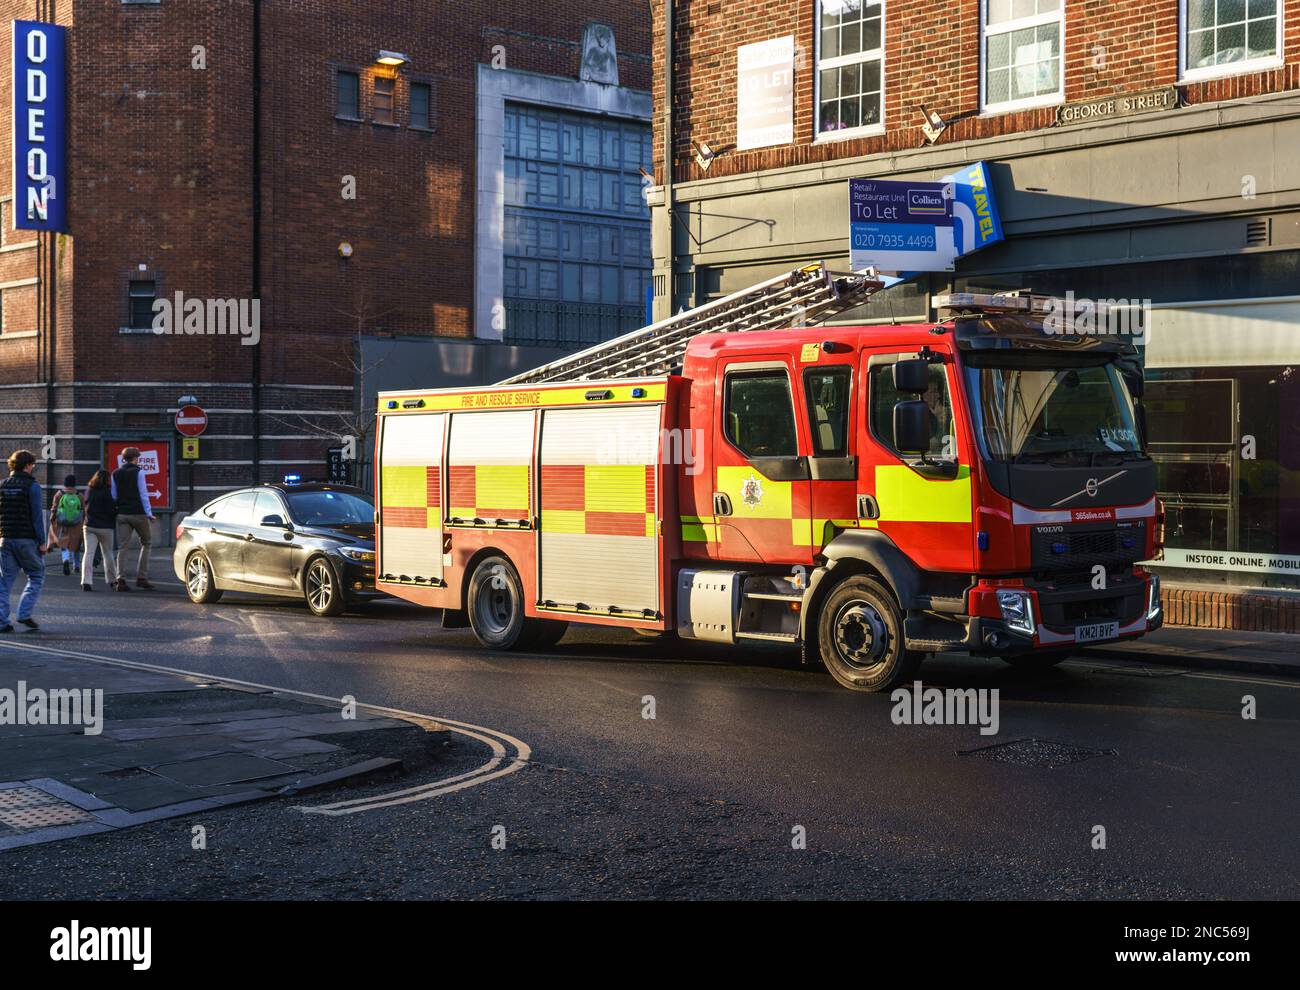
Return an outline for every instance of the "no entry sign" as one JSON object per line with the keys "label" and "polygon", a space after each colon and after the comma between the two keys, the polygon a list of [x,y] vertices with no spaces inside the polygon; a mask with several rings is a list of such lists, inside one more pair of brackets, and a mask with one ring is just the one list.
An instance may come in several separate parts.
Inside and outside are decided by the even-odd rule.
{"label": "no entry sign", "polygon": [[204,433],[208,425],[208,415],[202,408],[195,405],[181,406],[176,415],[175,420],[176,431],[185,437],[198,437]]}

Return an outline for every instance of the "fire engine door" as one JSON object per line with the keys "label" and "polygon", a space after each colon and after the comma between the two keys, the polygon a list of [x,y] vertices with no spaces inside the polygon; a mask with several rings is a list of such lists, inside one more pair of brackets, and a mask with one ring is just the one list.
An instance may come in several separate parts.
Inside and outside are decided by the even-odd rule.
{"label": "fire engine door", "polygon": [[716,519],[721,559],[735,562],[808,563],[812,557],[807,534],[811,527],[811,476],[805,430],[799,426],[794,398],[792,369],[788,357],[775,355],[768,359],[748,359],[722,365],[714,407],[721,412],[715,424],[713,515]]}
{"label": "fire engine door", "polygon": [[[940,353],[929,366],[929,388],[923,393],[900,392],[894,385],[893,367],[896,362],[916,358],[916,353],[864,354],[862,362],[863,424],[858,488],[862,527],[879,528],[919,566],[931,570],[965,570],[973,566],[971,455],[962,438],[964,417],[952,400],[957,388],[951,380],[952,356]],[[898,403],[920,399],[929,406],[931,429],[929,449],[921,456],[900,454],[893,443],[894,408]]]}

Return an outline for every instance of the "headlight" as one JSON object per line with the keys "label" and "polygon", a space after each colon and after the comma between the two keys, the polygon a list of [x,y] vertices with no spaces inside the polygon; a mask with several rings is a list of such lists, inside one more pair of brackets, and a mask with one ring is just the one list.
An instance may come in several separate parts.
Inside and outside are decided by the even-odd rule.
{"label": "headlight", "polygon": [[1160,591],[1161,587],[1159,575],[1151,574],[1148,601],[1147,619],[1149,623],[1157,620],[1161,614],[1162,608]]}
{"label": "headlight", "polygon": [[1031,595],[1024,591],[997,591],[997,598],[1003,619],[1009,628],[1032,636],[1035,631],[1035,625]]}
{"label": "headlight", "polygon": [[374,563],[376,558],[375,550],[365,550],[349,547],[344,547],[339,550],[344,556],[352,560],[363,563]]}

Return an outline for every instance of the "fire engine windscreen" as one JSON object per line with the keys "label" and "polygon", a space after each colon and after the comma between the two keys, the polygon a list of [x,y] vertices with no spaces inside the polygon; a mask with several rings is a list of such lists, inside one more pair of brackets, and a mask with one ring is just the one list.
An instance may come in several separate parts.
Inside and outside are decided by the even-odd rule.
{"label": "fire engine windscreen", "polygon": [[966,368],[968,390],[977,413],[976,425],[982,453],[991,461],[1019,463],[1034,462],[1068,462],[1076,458],[1091,463],[1095,455],[1110,455],[1120,458],[1140,454],[1140,443],[1131,398],[1119,371],[1110,363],[1063,368],[1057,367],[998,365],[983,360],[979,366]]}

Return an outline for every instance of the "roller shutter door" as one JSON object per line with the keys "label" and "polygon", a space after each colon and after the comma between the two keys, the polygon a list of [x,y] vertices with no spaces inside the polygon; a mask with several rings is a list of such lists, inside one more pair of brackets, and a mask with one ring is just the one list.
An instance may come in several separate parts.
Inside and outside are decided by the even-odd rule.
{"label": "roller shutter door", "polygon": [[441,466],[446,414],[416,414],[383,417],[379,503],[381,510],[380,554],[376,572],[381,580],[419,584],[442,580],[442,541]]}
{"label": "roller shutter door", "polygon": [[535,412],[531,410],[517,411],[457,413],[452,416],[448,456],[449,488],[448,518],[453,525],[503,526],[528,526],[531,520],[531,487]]}
{"label": "roller shutter door", "polygon": [[660,554],[658,537],[657,469],[661,406],[547,410],[543,416],[541,444],[541,602],[600,612],[660,612]]}

